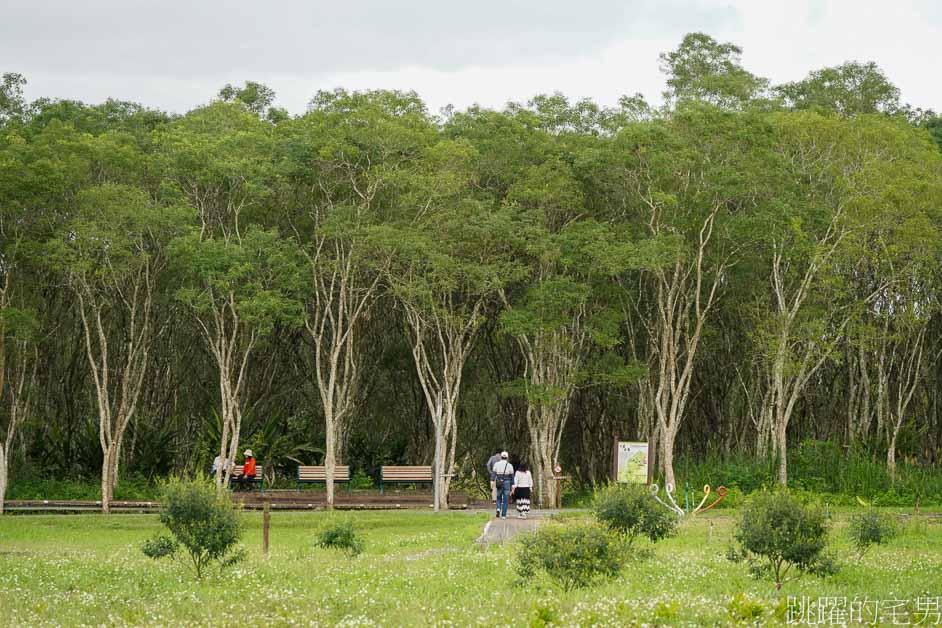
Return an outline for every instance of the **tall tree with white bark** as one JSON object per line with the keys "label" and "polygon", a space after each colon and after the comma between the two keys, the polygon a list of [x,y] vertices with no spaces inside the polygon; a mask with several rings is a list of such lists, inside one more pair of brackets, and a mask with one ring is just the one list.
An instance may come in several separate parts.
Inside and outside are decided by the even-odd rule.
{"label": "tall tree with white bark", "polygon": [[197,213],[197,225],[193,233],[175,242],[175,256],[188,280],[176,295],[192,308],[201,336],[217,370],[222,427],[218,453],[220,459],[229,461],[224,473],[218,473],[215,480],[220,491],[228,482],[239,451],[245,391],[251,368],[250,357],[278,320],[294,320],[295,296],[285,296],[296,289],[296,276],[290,268],[280,277],[277,270],[283,262],[292,267],[291,255],[275,233],[256,228],[270,193],[274,128],[239,103],[217,102],[193,111],[173,123],[159,137],[158,165],[170,183],[167,195],[183,197]]}
{"label": "tall tree with white bark", "polygon": [[[479,331],[500,292],[509,282],[522,276],[524,268],[513,259],[520,243],[514,238],[515,224],[508,209],[493,209],[465,196],[463,186],[457,185],[450,193],[436,196],[433,202],[421,205],[410,220],[384,226],[374,231],[376,244],[389,252],[391,262],[387,280],[405,315],[416,371],[434,430],[435,443],[433,465],[437,489],[434,497],[436,507],[447,508],[449,490],[454,469],[458,434],[459,402],[464,369]],[[467,172],[468,159],[473,151],[464,143],[445,141],[433,149],[427,160],[438,165],[425,170],[429,174],[447,167],[454,173]]]}
{"label": "tall tree with white bark", "polygon": [[[624,272],[626,247],[606,225],[585,220],[548,234],[541,220],[524,234],[532,263],[526,289],[508,303],[500,319],[502,329],[514,338],[524,359],[524,372],[521,378],[508,386],[508,392],[522,395],[527,400],[526,423],[529,432],[531,463],[536,473],[538,494],[542,503],[551,507],[557,500],[556,468],[573,397],[579,387],[604,381],[608,384],[632,379],[636,370],[626,366],[610,352],[621,340],[618,317],[606,288],[611,276],[605,271]],[[606,359],[590,360],[591,355],[600,352]]]}
{"label": "tall tree with white bark", "polygon": [[216,483],[220,490],[227,485],[239,453],[245,391],[250,373],[250,358],[261,342],[270,335],[276,326],[297,327],[301,322],[303,262],[295,247],[277,233],[249,226],[240,237],[227,241],[214,238],[204,239],[196,227],[189,235],[174,240],[173,255],[187,281],[178,291],[176,296],[192,310],[203,341],[217,369],[222,427],[218,453],[220,459],[230,461],[224,472],[216,473]]}
{"label": "tall tree with white bark", "polygon": [[674,112],[669,120],[657,120],[624,129],[611,145],[613,153],[609,185],[620,189],[614,193],[622,205],[624,219],[646,235],[638,241],[636,266],[643,268],[638,280],[643,289],[633,295],[627,314],[638,319],[634,326],[646,330],[650,385],[643,387],[652,397],[645,405],[654,411],[650,423],[655,426],[659,442],[658,456],[667,484],[676,484],[673,467],[674,443],[687,412],[701,341],[722,291],[729,287],[729,271],[751,239],[750,222],[770,205],[776,170],[769,168],[773,138],[768,124],[758,115],[730,113],[707,105],[689,104]]}
{"label": "tall tree with white bark", "polygon": [[108,513],[118,479],[121,450],[125,433],[137,410],[154,341],[159,330],[155,329],[155,302],[159,277],[167,262],[165,247],[175,228],[180,226],[180,212],[155,205],[142,190],[119,185],[105,185],[85,190],[79,195],[77,213],[64,232],[51,242],[49,247],[77,301],[98,417],[98,434],[102,452],[101,503],[103,512]]}
{"label": "tall tree with white bark", "polygon": [[[291,182],[290,202],[297,204],[300,217],[294,225],[308,263],[310,278],[304,324],[313,346],[314,377],[325,419],[325,478],[328,507],[334,504],[335,467],[342,463],[352,419],[360,394],[364,353],[363,328],[381,294],[380,285],[386,266],[383,255],[370,246],[368,231],[395,207],[411,173],[408,167],[434,135],[424,107],[414,94],[391,92],[348,93],[340,90],[316,95],[308,114],[288,125],[281,151],[286,157],[282,167]],[[356,125],[348,124],[351,117],[362,122]]]}

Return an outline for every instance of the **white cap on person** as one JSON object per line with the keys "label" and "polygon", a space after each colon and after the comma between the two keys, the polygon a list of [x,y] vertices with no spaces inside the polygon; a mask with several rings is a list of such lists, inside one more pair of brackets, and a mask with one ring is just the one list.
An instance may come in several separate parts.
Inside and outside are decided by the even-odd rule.
{"label": "white cap on person", "polygon": [[509,455],[507,451],[502,451],[500,455],[502,459],[505,459],[509,457]]}

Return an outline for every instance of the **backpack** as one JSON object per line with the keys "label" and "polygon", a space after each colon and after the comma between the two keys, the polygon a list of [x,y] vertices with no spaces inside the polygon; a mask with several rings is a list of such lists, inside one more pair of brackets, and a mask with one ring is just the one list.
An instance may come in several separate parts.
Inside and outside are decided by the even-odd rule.
{"label": "backpack", "polygon": [[495,464],[494,468],[496,473],[497,466],[500,462],[504,462],[504,474],[496,474],[496,489],[503,489],[504,482],[512,482],[512,477],[509,479],[504,479],[506,476],[506,472],[510,464],[507,460],[502,460]]}

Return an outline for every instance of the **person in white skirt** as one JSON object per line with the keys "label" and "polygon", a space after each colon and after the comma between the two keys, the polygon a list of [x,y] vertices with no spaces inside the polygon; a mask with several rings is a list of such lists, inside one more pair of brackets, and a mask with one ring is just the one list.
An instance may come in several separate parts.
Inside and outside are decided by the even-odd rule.
{"label": "person in white skirt", "polygon": [[516,505],[518,518],[526,519],[530,510],[531,499],[533,484],[533,477],[526,463],[521,463],[515,473],[511,493]]}

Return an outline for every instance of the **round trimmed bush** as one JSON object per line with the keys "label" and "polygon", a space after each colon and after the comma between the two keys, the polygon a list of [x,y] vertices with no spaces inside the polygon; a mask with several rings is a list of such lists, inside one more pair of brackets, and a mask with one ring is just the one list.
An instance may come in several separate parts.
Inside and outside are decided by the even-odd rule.
{"label": "round trimmed bush", "polygon": [[567,590],[585,587],[598,580],[617,576],[625,564],[628,553],[624,541],[615,534],[600,526],[591,524],[550,525],[539,528],[536,532],[523,536],[518,544],[516,569],[519,576],[526,580],[533,578],[540,572],[544,573]]}
{"label": "round trimmed bush", "polygon": [[597,492],[593,501],[593,509],[596,519],[610,530],[623,536],[629,546],[641,535],[654,543],[675,534],[678,522],[678,517],[656,501],[643,485],[637,484],[611,485]]}
{"label": "round trimmed bush", "polygon": [[739,544],[739,550],[731,549],[729,559],[747,561],[755,577],[770,576],[779,591],[792,567],[801,573],[830,574],[835,570],[833,562],[825,552],[828,541],[828,526],[824,510],[816,503],[783,490],[775,492],[758,492],[749,497],[743,510],[735,537]]}

